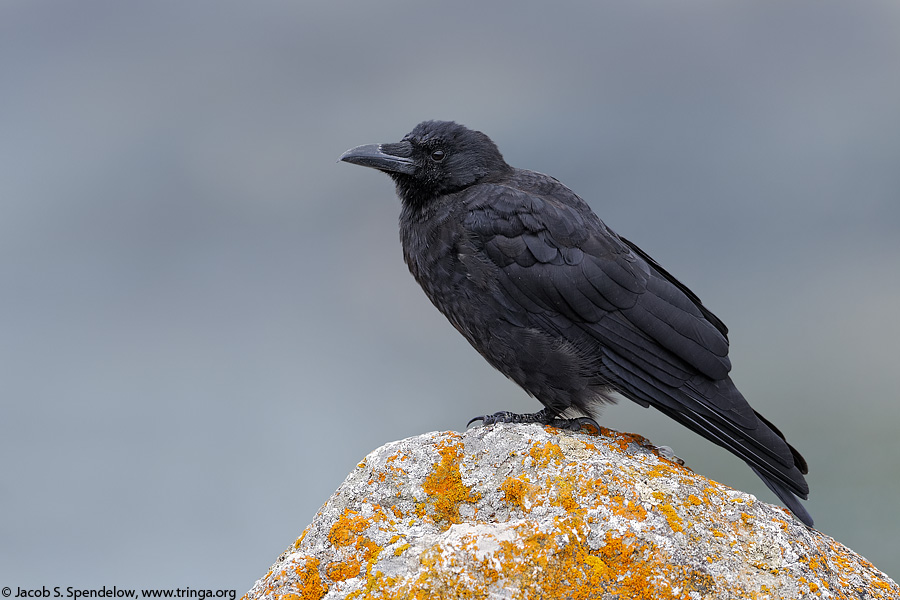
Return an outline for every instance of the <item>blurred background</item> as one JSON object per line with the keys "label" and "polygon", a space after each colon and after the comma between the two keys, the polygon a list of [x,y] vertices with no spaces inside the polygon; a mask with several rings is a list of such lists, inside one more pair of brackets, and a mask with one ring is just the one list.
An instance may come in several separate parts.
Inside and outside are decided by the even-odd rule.
{"label": "blurred background", "polygon": [[[488,366],[428,302],[402,263],[397,231],[399,204],[386,175],[335,161],[343,151],[357,144],[396,141],[424,118],[456,120],[491,135],[512,165],[553,174],[585,198],[612,228],[637,243],[693,289],[731,329],[733,377],[752,405],[780,427],[811,463],[809,509],[820,528],[896,578],[899,574],[897,499],[900,494],[900,317],[900,4],[889,1],[655,1],[494,3],[217,1],[135,3],[5,0],[0,12],[0,585],[19,586],[249,588],[296,537],[362,456],[386,442],[435,430],[462,429],[471,416],[502,409],[536,411],[540,406]],[[775,499],[743,463],[653,411],[625,402],[604,410],[602,423],[671,446],[695,471],[769,501]]]}

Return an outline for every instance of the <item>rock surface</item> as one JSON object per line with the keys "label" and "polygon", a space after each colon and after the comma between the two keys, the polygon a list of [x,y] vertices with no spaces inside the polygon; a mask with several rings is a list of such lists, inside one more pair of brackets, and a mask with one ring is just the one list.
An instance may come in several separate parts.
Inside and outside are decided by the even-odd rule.
{"label": "rock surface", "polygon": [[603,429],[598,437],[531,425],[496,425],[457,432],[434,432],[387,444],[368,455],[347,478],[293,545],[281,555],[268,573],[248,592],[246,598],[330,599],[345,598],[548,598],[651,599],[900,598],[900,587],[872,564],[828,536],[806,528],[786,510],[714,482],[660,456],[644,438]]}

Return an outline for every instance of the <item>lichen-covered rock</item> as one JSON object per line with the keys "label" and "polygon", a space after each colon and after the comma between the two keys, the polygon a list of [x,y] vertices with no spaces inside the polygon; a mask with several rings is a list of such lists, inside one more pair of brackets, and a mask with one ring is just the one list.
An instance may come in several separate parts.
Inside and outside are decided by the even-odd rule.
{"label": "lichen-covered rock", "polygon": [[251,599],[286,597],[292,600],[328,598],[494,598],[651,599],[900,598],[900,587],[866,560],[829,537],[804,526],[783,509],[711,481],[661,457],[642,437],[604,430],[596,437],[532,425],[496,425],[459,432],[435,432],[387,444],[365,458],[321,509],[314,520],[247,595]]}

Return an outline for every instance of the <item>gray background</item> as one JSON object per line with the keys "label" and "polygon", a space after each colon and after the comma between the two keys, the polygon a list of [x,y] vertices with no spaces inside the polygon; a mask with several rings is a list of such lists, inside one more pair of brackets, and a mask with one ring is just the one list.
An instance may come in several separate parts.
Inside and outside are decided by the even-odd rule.
{"label": "gray background", "polygon": [[[735,380],[756,408],[779,426],[810,461],[811,510],[820,528],[898,577],[900,318],[900,4],[893,2],[552,2],[277,2],[50,2],[6,0],[0,11],[0,586],[142,586],[247,589],[295,538],[359,459],[385,442],[433,430],[461,429],[469,417],[498,409],[535,410],[539,405],[489,368],[424,298],[402,264],[396,228],[399,206],[387,176],[335,161],[351,145],[397,140],[426,117],[457,120],[492,135],[511,164],[552,174],[580,193],[615,230],[632,239],[694,289],[731,328]],[[770,501],[773,497],[741,462],[652,411],[626,403],[604,410],[603,423],[672,446],[696,471]]]}

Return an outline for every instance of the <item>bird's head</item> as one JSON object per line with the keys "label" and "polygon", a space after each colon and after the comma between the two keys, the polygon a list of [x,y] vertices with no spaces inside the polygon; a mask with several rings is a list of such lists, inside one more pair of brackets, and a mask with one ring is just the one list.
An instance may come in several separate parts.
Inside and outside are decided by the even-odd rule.
{"label": "bird's head", "polygon": [[441,195],[459,191],[477,183],[501,176],[511,170],[490,138],[479,131],[474,131],[454,122],[440,121],[426,121],[419,124],[399,142],[358,146],[344,153],[339,160],[377,169],[390,175],[396,184],[398,194],[404,203],[410,205],[422,205]]}

